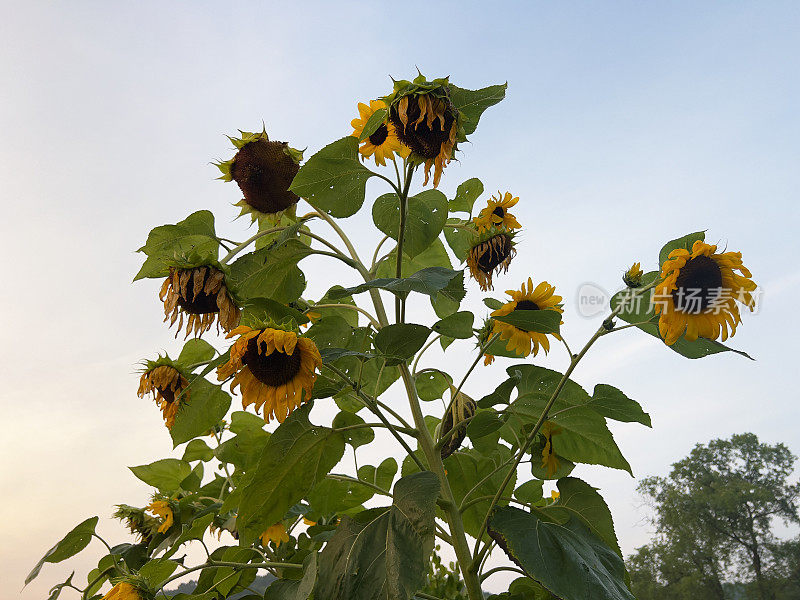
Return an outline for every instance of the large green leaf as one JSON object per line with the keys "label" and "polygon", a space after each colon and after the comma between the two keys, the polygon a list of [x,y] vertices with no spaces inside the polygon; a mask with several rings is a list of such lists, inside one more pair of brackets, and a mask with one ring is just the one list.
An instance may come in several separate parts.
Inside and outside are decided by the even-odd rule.
{"label": "large green leaf", "polygon": [[367,481],[385,490],[389,490],[391,486],[398,469],[398,465],[396,461],[393,457],[388,457],[377,467],[370,465],[363,465],[358,470],[358,475],[360,479]]}
{"label": "large green leaf", "polygon": [[422,325],[406,323],[399,323],[383,327],[375,336],[374,340],[375,348],[386,357],[387,365],[395,365],[412,357],[420,350],[431,333],[430,329]]}
{"label": "large green leaf", "polygon": [[140,569],[138,573],[147,583],[150,588],[154,589],[158,589],[162,584],[175,570],[178,566],[178,562],[170,560],[167,558],[163,557],[161,558],[154,558],[150,560]]}
{"label": "large green leaf", "polygon": [[242,483],[243,490],[239,506],[237,522],[242,545],[248,545],[268,527],[282,519],[287,511],[307,494],[339,461],[343,455],[345,444],[343,436],[329,428],[312,425],[308,418],[311,404],[307,404],[292,413],[275,431],[269,439],[262,453],[257,468],[246,475]]}
{"label": "large green leaf", "polygon": [[[448,206],[446,197],[441,191],[430,189],[424,191],[417,195],[408,198],[407,217],[405,228],[403,251],[408,257],[415,257],[430,246],[438,237],[441,232],[448,215]],[[399,200],[396,194],[386,194],[377,198],[372,209],[373,219],[378,229],[396,241],[399,232],[400,212]]]}
{"label": "large green leaf", "polygon": [[[343,432],[347,444],[351,445],[354,449],[370,443],[374,440],[375,436],[374,429],[367,427],[359,427],[354,429],[349,429]],[[331,426],[335,429],[363,425],[366,421],[357,415],[350,412],[342,411],[334,419]]]}
{"label": "large green leaf", "polygon": [[272,582],[266,590],[264,596],[264,600],[308,600],[313,590],[316,581],[317,571],[317,554],[313,552],[303,560],[303,577],[299,580],[278,579]]}
{"label": "large green leaf", "polygon": [[191,468],[190,464],[182,460],[173,458],[165,458],[146,465],[135,466],[129,468],[136,477],[149,485],[158,489],[164,493],[170,493],[179,490],[181,482],[191,473]]}
{"label": "large green leaf", "polygon": [[[280,323],[292,320],[295,324],[300,325],[306,324],[310,321],[302,312],[283,303],[270,298],[250,298],[242,308],[240,322],[241,325],[245,325],[254,328],[259,328],[265,323],[271,321],[276,323]],[[291,277],[291,273],[297,273],[291,268],[288,275]]]}
{"label": "large green leaf", "polygon": [[694,241],[704,241],[706,232],[702,231],[697,232],[691,233],[676,239],[672,240],[663,246],[659,253],[659,266],[661,267],[668,259],[669,255],[673,250],[680,249],[684,249],[691,252]]}
{"label": "large green leaf", "polygon": [[219,242],[217,241],[214,226],[214,216],[210,211],[202,210],[189,215],[186,219],[173,225],[165,225],[154,228],[150,233],[146,242],[138,251],[147,254],[145,262],[135,277],[134,281],[143,278],[164,277],[169,274],[169,266],[174,263],[176,258],[187,257],[197,258],[201,260],[216,261],[218,257]]}
{"label": "large green leaf", "polygon": [[322,210],[335,217],[347,217],[356,213],[363,205],[367,180],[375,174],[362,165],[358,157],[358,141],[355,137],[347,136],[328,145],[312,156],[300,169],[289,189],[307,200],[314,207]]}
{"label": "large green leaf", "polygon": [[429,560],[434,544],[434,527],[436,500],[439,493],[439,482],[435,474],[425,471],[400,479],[395,486],[393,504],[389,507],[376,508],[358,513],[352,518],[345,515],[320,556],[319,575],[314,596],[320,600],[345,598],[349,600],[409,600],[425,583]]}
{"label": "large green leaf", "polygon": [[507,323],[525,331],[529,331],[543,333],[559,333],[560,329],[561,315],[558,311],[546,309],[547,310],[531,310],[517,309],[506,315],[493,317],[495,320]]}
{"label": "large green leaf", "polygon": [[224,418],[230,407],[231,399],[230,395],[222,390],[221,386],[212,384],[204,378],[197,378],[193,382],[190,390],[183,396],[170,433],[175,447],[207,432]]}
{"label": "large green leaf", "polygon": [[234,292],[243,299],[268,298],[284,303],[292,302],[298,298],[305,288],[305,278],[296,263],[312,253],[311,248],[298,240],[292,239],[282,244],[266,247],[244,256],[231,264],[229,281]]}
{"label": "large green leaf", "polygon": [[470,221],[453,218],[448,218],[444,230],[445,238],[453,253],[460,262],[465,262],[471,249],[477,244],[478,236],[476,230],[464,228]]}
{"label": "large green leaf", "polygon": [[199,338],[193,338],[185,343],[176,362],[185,368],[200,362],[210,361],[216,353],[214,347],[206,341]]}
{"label": "large green leaf", "polygon": [[529,577],[539,582],[557,596],[566,600],[635,600],[625,584],[625,568],[621,558],[577,518],[573,516],[564,523],[551,522],[542,512],[534,509],[531,513],[512,507],[502,507],[495,510],[489,521],[489,534],[515,563],[519,565]]}
{"label": "large green leaf", "polygon": [[185,448],[182,460],[189,462],[199,460],[205,462],[209,461],[215,456],[213,451],[203,439],[195,439],[190,441]]}
{"label": "large green leaf", "polygon": [[453,104],[462,114],[464,131],[467,136],[475,131],[482,113],[488,108],[504,100],[507,83],[503,84],[490,86],[477,90],[471,90],[460,88],[452,84],[448,86],[450,97]]}
{"label": "large green leaf", "polygon": [[339,479],[325,478],[306,496],[315,518],[340,514],[359,506],[371,498],[375,494],[372,489],[362,484],[351,481],[344,481]]}
{"label": "large green leaf", "polygon": [[42,557],[25,579],[25,585],[34,580],[45,563],[57,563],[73,556],[85,548],[90,542],[99,519],[95,516],[85,520],[68,533]]}
{"label": "large green leaf", "polygon": [[421,401],[432,401],[443,397],[444,393],[449,389],[452,384],[452,377],[446,373],[435,369],[425,369],[416,374],[414,378],[416,391]]}
{"label": "large green leaf", "polygon": [[473,328],[474,314],[468,311],[460,311],[448,316],[434,324],[432,328],[434,332],[453,338],[468,339],[474,336]]}
{"label": "large green leaf", "polygon": [[593,394],[588,406],[605,417],[622,422],[636,422],[651,427],[651,420],[649,414],[644,412],[639,403],[629,398],[621,390],[606,384],[596,384]]}
{"label": "large green leaf", "polygon": [[478,178],[472,178],[465,181],[458,186],[454,199],[449,201],[449,210],[452,212],[462,212],[471,213],[474,203],[484,191],[484,185]]}
{"label": "large green leaf", "polygon": [[215,456],[220,462],[232,464],[240,470],[248,472],[255,467],[271,435],[262,429],[253,428],[242,430],[233,437],[222,442],[214,451]]}
{"label": "large green leaf", "polygon": [[465,294],[462,283],[461,290],[456,286],[452,285],[462,272],[443,267],[428,267],[416,272],[411,276],[399,279],[393,278],[380,278],[349,288],[344,288],[331,292],[333,298],[339,295],[350,295],[364,292],[370,289],[383,289],[397,294],[404,295],[412,291],[428,295],[432,297],[440,293],[455,300],[460,301]]}

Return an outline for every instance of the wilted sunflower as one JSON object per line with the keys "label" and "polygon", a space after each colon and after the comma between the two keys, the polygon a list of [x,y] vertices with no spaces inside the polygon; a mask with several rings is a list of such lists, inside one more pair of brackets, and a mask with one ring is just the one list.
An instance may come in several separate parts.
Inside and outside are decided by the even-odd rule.
{"label": "wilted sunflower", "polygon": [[661,276],[663,280],[656,288],[654,294],[655,313],[659,315],[659,333],[667,345],[672,345],[683,335],[687,341],[694,341],[699,337],[726,340],[729,335],[735,334],[737,324],[741,322],[737,301],[753,310],[756,302],[751,294],[757,287],[749,270],[743,266],[740,252],[716,253],[717,247],[698,240],[693,243],[691,252],[685,249],[674,249],[662,266]]}
{"label": "wilted sunflower", "polygon": [[[510,295],[512,300],[491,313],[491,317],[506,316],[517,310],[553,310],[563,314],[561,303],[562,297],[555,295],[555,287],[545,282],[541,282],[534,288],[531,277],[527,280],[527,289],[524,282],[519,290],[507,290],[506,293]],[[532,353],[536,356],[541,345],[545,352],[549,352],[550,345],[546,334],[532,331],[527,331],[511,324],[495,320],[494,324],[493,333],[499,334],[501,339],[508,340],[507,350],[516,352],[519,356],[527,356]],[[560,339],[558,334],[552,333],[555,338]]]}
{"label": "wilted sunflower", "polygon": [[231,160],[215,163],[222,173],[220,179],[237,182],[245,198],[236,204],[242,208],[242,214],[250,213],[253,221],[262,216],[279,219],[283,212],[295,206],[300,196],[288,190],[299,169],[299,165],[302,160],[302,151],[289,147],[287,142],[270,141],[266,132],[254,133],[240,131],[241,138],[228,137],[238,150]]}
{"label": "wilted sunflower", "polygon": [[519,201],[519,197],[512,197],[512,193],[506,192],[504,196],[498,191],[497,199],[493,196],[488,200],[487,207],[481,210],[478,216],[473,219],[474,224],[480,233],[493,227],[512,230],[521,228],[521,226],[513,215],[507,211]]}
{"label": "wilted sunflower", "polygon": [[[359,150],[361,155],[368,158],[374,155],[376,163],[381,166],[385,166],[385,159],[394,160],[394,153],[404,158],[409,155],[410,149],[402,144],[397,137],[394,126],[391,122],[385,121],[372,134],[362,141]],[[358,103],[360,118],[351,120],[351,125],[354,129],[352,136],[360,138],[367,123],[371,116],[378,110],[387,108],[384,100],[372,100],[369,105],[362,103]]]}
{"label": "wilted sunflower", "polygon": [[119,504],[113,516],[122,521],[130,530],[132,534],[139,536],[142,542],[149,543],[153,534],[157,531],[160,524],[156,519],[146,514],[143,509],[124,504]]}
{"label": "wilted sunflower", "polygon": [[636,288],[641,286],[643,272],[640,263],[636,261],[623,275],[623,283],[630,288]]}
{"label": "wilted sunflower", "polygon": [[168,500],[155,500],[148,506],[148,510],[163,520],[158,529],[158,533],[166,533],[172,526],[174,522],[174,513]]}
{"label": "wilted sunflower", "polygon": [[513,239],[515,233],[508,231],[503,231],[491,228],[476,238],[476,242],[468,252],[466,261],[470,274],[478,283],[482,291],[493,290],[493,274],[501,272],[506,272],[516,253],[515,245]]}
{"label": "wilted sunflower", "polygon": [[434,165],[433,186],[437,187],[445,166],[453,157],[462,127],[460,114],[451,101],[448,87],[449,83],[447,78],[428,81],[421,75],[412,81],[395,81],[393,93],[384,99],[389,108],[389,122],[394,125],[397,136],[402,143],[410,148],[412,159],[425,165],[425,184],[429,181],[430,169]]}
{"label": "wilted sunflower", "polygon": [[140,593],[139,589],[130,583],[126,582],[120,582],[115,585],[102,598],[102,600],[142,600],[142,596]]}
{"label": "wilted sunflower", "polygon": [[259,536],[262,544],[264,547],[268,546],[270,541],[274,542],[277,548],[282,543],[291,541],[285,527],[282,523],[278,523],[269,527]]}
{"label": "wilted sunflower", "polygon": [[557,471],[559,466],[559,462],[554,451],[552,441],[552,436],[562,432],[562,428],[550,421],[545,421],[542,427],[541,431],[545,438],[545,445],[542,451],[542,468],[546,468],[546,474],[548,478],[552,478]]}
{"label": "wilted sunflower", "polygon": [[179,318],[176,337],[183,326],[184,315],[188,315],[186,326],[186,338],[192,333],[197,337],[210,330],[215,321],[226,332],[234,328],[238,323],[240,316],[240,310],[233,300],[225,282],[225,273],[214,266],[198,266],[190,268],[170,267],[170,272],[162,286],[159,297],[164,303],[165,321],[170,320],[170,328]]}
{"label": "wilted sunflower", "polygon": [[173,426],[176,416],[182,403],[189,399],[189,391],[183,393],[189,384],[188,380],[180,371],[170,364],[163,364],[171,361],[165,358],[156,361],[147,363],[146,371],[142,374],[137,395],[143,399],[148,393],[152,394],[161,411],[166,425],[170,430]]}
{"label": "wilted sunflower", "polygon": [[[475,416],[476,404],[474,400],[462,392],[459,392],[453,400],[451,405],[441,424],[439,439],[443,439],[455,426],[456,431],[445,441],[441,448],[440,454],[443,460],[453,454],[461,445],[466,435],[467,430],[466,425],[462,422]],[[450,390],[451,394],[455,394],[456,388],[451,385]]]}
{"label": "wilted sunflower", "polygon": [[253,329],[247,326],[240,326],[229,333],[227,337],[239,336],[230,349],[230,360],[218,368],[218,379],[223,380],[235,375],[231,385],[231,392],[239,385],[241,391],[243,408],[253,403],[257,413],[264,406],[264,418],[267,423],[274,417],[281,422],[304,402],[310,399],[316,377],[315,369],[322,366],[321,356],[314,342],[293,332],[273,328]]}

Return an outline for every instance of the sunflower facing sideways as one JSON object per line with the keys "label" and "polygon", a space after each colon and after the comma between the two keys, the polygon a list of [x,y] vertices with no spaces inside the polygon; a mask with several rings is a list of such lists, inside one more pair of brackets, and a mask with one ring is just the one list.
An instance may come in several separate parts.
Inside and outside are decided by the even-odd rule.
{"label": "sunflower facing sideways", "polygon": [[493,196],[488,200],[487,207],[481,210],[478,216],[472,220],[479,233],[487,230],[492,227],[503,228],[510,230],[522,228],[514,216],[507,210],[515,205],[519,202],[519,197],[513,197],[511,193],[507,192],[503,195],[498,191],[497,199]]}
{"label": "sunflower facing sideways", "polygon": [[[491,313],[492,317],[506,316],[517,310],[552,310],[563,313],[561,305],[562,297],[555,295],[555,287],[546,282],[541,282],[534,288],[532,279],[528,277],[527,288],[524,282],[519,290],[507,290],[506,293],[510,295],[512,300]],[[510,324],[495,320],[494,324],[493,333],[499,334],[501,339],[508,341],[507,350],[515,352],[520,356],[526,357],[530,354],[537,355],[540,347],[544,349],[545,353],[549,352],[550,344],[546,334],[538,332],[525,330]],[[560,339],[558,334],[552,333],[555,338]]]}
{"label": "sunflower facing sideways", "polygon": [[116,584],[103,596],[101,600],[142,600],[143,596],[138,588],[128,582],[123,581]]}
{"label": "sunflower facing sideways", "polygon": [[735,334],[737,325],[741,320],[737,301],[752,310],[756,307],[752,294],[758,286],[752,281],[750,271],[743,265],[740,252],[729,252],[717,253],[717,247],[696,239],[691,251],[679,248],[672,251],[662,266],[661,282],[654,290],[654,309],[659,318],[659,333],[667,345],[672,345],[683,335],[687,341],[694,341],[701,337],[713,340],[721,337],[723,341]]}
{"label": "sunflower facing sideways", "polygon": [[476,236],[475,242],[467,254],[466,262],[471,276],[478,282],[481,290],[485,291],[493,289],[493,275],[507,270],[516,253],[515,245],[513,240],[514,232],[497,229],[493,227]]}
{"label": "sunflower facing sideways", "polygon": [[172,428],[180,407],[182,403],[189,399],[189,391],[183,392],[190,385],[187,378],[168,357],[159,357],[158,361],[146,361],[145,369],[141,377],[137,395],[143,399],[148,393],[152,393],[154,399],[162,412],[165,423],[168,429]]}
{"label": "sunflower facing sideways", "polygon": [[280,522],[267,528],[259,537],[263,546],[266,548],[269,544],[270,541],[274,542],[276,549],[282,543],[289,542],[290,539],[285,526]]}
{"label": "sunflower facing sideways", "polygon": [[165,533],[174,525],[174,514],[170,503],[168,500],[156,499],[148,507],[148,511],[157,516],[162,521],[157,531],[160,533]]}
{"label": "sunflower facing sideways", "polygon": [[313,341],[294,332],[271,327],[255,329],[242,325],[230,332],[227,337],[239,336],[230,349],[230,360],[218,368],[217,374],[220,382],[233,376],[231,392],[240,387],[243,409],[253,403],[257,413],[263,408],[263,415],[266,423],[275,418],[282,423],[286,417],[304,402],[310,399],[316,377],[316,369],[322,366],[321,354]]}
{"label": "sunflower facing sideways", "polygon": [[165,321],[170,320],[170,327],[178,320],[176,337],[181,330],[186,316],[186,337],[193,333],[197,338],[210,329],[215,322],[226,332],[234,328],[239,323],[240,311],[226,285],[224,272],[215,266],[209,265],[203,265],[185,268],[171,266],[158,296],[164,304]]}
{"label": "sunflower facing sideways", "polygon": [[[374,156],[376,164],[384,167],[387,159],[394,160],[394,153],[405,159],[410,153],[410,149],[402,144],[396,134],[394,126],[391,122],[385,121],[374,132],[361,142],[359,153],[366,158]],[[357,138],[361,137],[364,128],[369,120],[376,111],[386,108],[386,104],[381,100],[373,100],[368,104],[358,103],[359,118],[351,120],[351,125],[354,130],[351,135]]]}

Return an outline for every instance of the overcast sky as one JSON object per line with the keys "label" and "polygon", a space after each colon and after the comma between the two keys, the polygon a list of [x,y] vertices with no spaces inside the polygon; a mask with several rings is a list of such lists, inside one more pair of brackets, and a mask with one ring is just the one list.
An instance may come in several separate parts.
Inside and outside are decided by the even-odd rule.
{"label": "overcast sky", "polygon": [[[312,152],[349,132],[357,102],[384,95],[394,78],[411,78],[417,65],[429,77],[450,75],[453,82],[468,89],[508,81],[507,99],[487,112],[459,159],[445,170],[440,189],[449,195],[469,176],[482,178],[487,190],[509,190],[521,198],[515,212],[524,227],[519,254],[494,296],[530,277],[552,283],[565,298],[564,334],[574,348],[581,345],[603,318],[582,319],[575,304],[579,287],[587,281],[613,292],[623,269],[638,259],[651,271],[664,241],[705,228],[709,240],[739,251],[765,293],[758,315],[747,315],[731,345],[750,351],[756,362],[731,354],[689,362],[635,329],[603,338],[574,375],[588,389],[601,381],[620,387],[652,414],[653,430],[634,424],[611,426],[637,477],[609,469],[581,467],[574,472],[598,487],[612,508],[622,549],[628,554],[651,535],[635,487],[640,477],[665,473],[697,443],[750,430],[769,443],[782,441],[800,453],[795,296],[800,288],[798,236],[800,13],[793,2],[647,3],[434,3],[407,1],[400,3],[8,2],[0,22],[0,199],[0,237],[6,259],[0,299],[3,321],[0,360],[2,415],[0,490],[0,583],[4,597],[40,598],[75,567],[79,583],[101,552],[94,544],[73,562],[46,566],[38,580],[17,597],[27,571],[56,540],[87,516],[101,516],[99,531],[117,543],[129,539],[110,517],[113,503],[145,504],[151,491],[125,468],[170,455],[171,442],[153,403],[136,398],[136,362],[164,350],[177,354],[180,345],[162,324],[155,280],[130,284],[142,258],[134,253],[152,228],[206,207],[216,213],[219,232],[244,240],[247,223],[234,220],[237,188],[218,181],[210,161],[232,155],[224,134],[266,126],[271,136]],[[357,281],[348,273],[308,259],[304,264],[312,300],[334,282]],[[342,223],[368,256],[375,241],[368,209]],[[474,398],[494,388],[510,361],[502,361],[467,387]],[[458,378],[469,362],[471,346],[462,343],[449,361]],[[537,364],[563,369],[566,356],[558,349]],[[475,285],[464,305],[484,312]],[[372,197],[385,190],[370,183]]]}

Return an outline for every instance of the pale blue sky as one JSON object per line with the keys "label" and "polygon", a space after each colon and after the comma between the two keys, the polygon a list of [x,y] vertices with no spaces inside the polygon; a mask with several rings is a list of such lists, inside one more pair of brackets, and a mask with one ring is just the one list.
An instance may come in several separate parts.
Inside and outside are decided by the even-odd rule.
{"label": "pale blue sky", "polygon": [[[690,231],[709,229],[708,238],[741,252],[764,292],[760,314],[748,316],[731,344],[751,352],[757,363],[731,355],[686,361],[634,330],[606,338],[575,374],[589,389],[597,382],[613,383],[641,402],[653,417],[654,430],[628,424],[613,428],[638,477],[664,473],[697,442],[748,430],[800,452],[798,393],[794,378],[798,329],[793,298],[800,288],[798,205],[800,142],[800,10],[795,2],[682,3],[598,2],[327,3],[5,3],[1,22],[0,191],[3,211],[0,232],[6,263],[0,305],[5,316],[0,359],[4,467],[0,473],[3,596],[14,597],[30,567],[57,538],[88,515],[101,515],[101,531],[121,541],[123,531],[108,518],[114,502],[144,503],[149,491],[124,468],[166,456],[171,446],[153,404],[136,398],[135,362],[162,349],[175,353],[181,347],[161,324],[156,282],[129,284],[141,260],[134,252],[151,228],[205,207],[216,212],[219,229],[241,239],[246,223],[233,221],[236,189],[218,182],[210,161],[231,154],[223,134],[266,125],[271,135],[311,152],[347,133],[358,102],[387,93],[391,76],[411,77],[415,68],[471,88],[508,81],[507,100],[488,111],[457,163],[446,169],[441,189],[450,195],[460,181],[477,175],[489,190],[510,190],[521,197],[516,214],[525,226],[519,255],[495,295],[531,276],[552,282],[565,298],[565,336],[579,346],[599,323],[578,317],[574,295],[584,281],[613,289],[623,268],[638,259],[652,270],[662,243]],[[613,509],[622,548],[628,553],[649,539],[633,478],[622,472],[585,468],[576,473],[599,487]],[[308,260],[310,298],[348,274]],[[73,566],[48,566],[20,598],[39,598]],[[371,214],[366,210],[343,223],[368,254],[377,236],[366,232]],[[479,378],[469,392],[476,397],[491,389],[491,378]],[[82,577],[96,549],[74,563]],[[564,367],[558,348],[543,365]],[[456,350],[454,363],[469,361],[467,347]],[[467,304],[480,311],[480,296],[472,289]]]}

